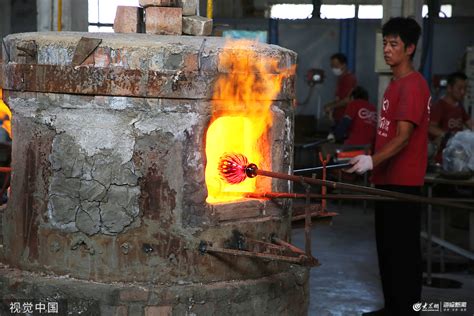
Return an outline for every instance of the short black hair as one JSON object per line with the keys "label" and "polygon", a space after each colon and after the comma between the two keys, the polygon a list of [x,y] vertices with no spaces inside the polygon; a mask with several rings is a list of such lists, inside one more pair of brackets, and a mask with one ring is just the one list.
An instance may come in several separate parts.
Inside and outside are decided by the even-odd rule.
{"label": "short black hair", "polygon": [[369,98],[367,90],[361,86],[356,86],[353,90],[351,94],[351,95],[353,99],[361,99],[369,101],[368,100]]}
{"label": "short black hair", "polygon": [[458,80],[463,80],[463,81],[467,80],[467,75],[462,72],[455,72],[448,75],[447,80],[447,85],[449,86],[453,86],[456,82]]}
{"label": "short black hair", "polygon": [[415,54],[418,41],[421,34],[421,28],[419,24],[412,18],[398,17],[393,17],[382,26],[382,33],[383,37],[390,36],[396,36],[398,35],[406,47],[412,44],[415,45],[415,49],[413,53],[410,57],[412,58]]}
{"label": "short black hair", "polygon": [[341,53],[337,53],[333,54],[330,58],[331,60],[333,59],[337,59],[340,63],[345,64],[347,64],[347,58],[345,54]]}

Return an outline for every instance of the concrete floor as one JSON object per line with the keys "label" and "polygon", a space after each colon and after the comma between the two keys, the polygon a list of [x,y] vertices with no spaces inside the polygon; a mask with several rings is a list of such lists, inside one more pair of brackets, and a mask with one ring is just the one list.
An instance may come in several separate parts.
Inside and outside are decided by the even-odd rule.
{"label": "concrete floor", "polygon": [[[312,269],[310,276],[310,308],[309,315],[324,316],[344,316],[359,315],[363,312],[375,310],[383,307],[383,299],[378,271],[375,243],[373,213],[370,208],[364,212],[363,208],[344,204],[341,208],[340,215],[334,218],[331,224],[314,224],[312,232],[312,248],[313,254],[323,265]],[[463,282],[462,289],[443,289],[423,286],[423,302],[467,302],[467,312],[425,312],[421,315],[445,316],[443,315],[474,315],[474,275],[471,262],[471,267],[457,272],[447,270],[445,274],[434,274],[433,277],[442,277]],[[304,231],[301,226],[293,229],[292,242],[304,249]],[[327,209],[335,211],[339,209],[336,205],[332,205]]]}

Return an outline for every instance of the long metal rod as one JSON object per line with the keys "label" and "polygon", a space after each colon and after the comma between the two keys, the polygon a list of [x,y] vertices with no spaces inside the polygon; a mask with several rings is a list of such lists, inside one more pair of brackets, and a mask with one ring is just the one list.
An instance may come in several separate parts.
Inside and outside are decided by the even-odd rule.
{"label": "long metal rod", "polygon": [[311,234],[312,222],[311,211],[309,206],[311,201],[310,200],[310,187],[311,186],[307,185],[306,192],[306,197],[305,204],[306,202],[305,215],[305,251],[307,256],[311,257],[311,242],[312,238]]}
{"label": "long metal rod", "polygon": [[268,260],[288,262],[292,263],[315,266],[320,264],[315,258],[309,258],[305,255],[301,255],[297,257],[281,256],[280,255],[268,254],[254,252],[238,250],[230,249],[220,248],[209,246],[207,246],[205,251],[211,253],[218,253],[231,255],[238,256],[243,256],[253,258],[268,259]]}
{"label": "long metal rod", "polygon": [[[325,166],[326,170],[332,169],[336,169],[347,168],[352,166],[352,164],[348,163],[340,163],[342,164],[337,164],[329,165]],[[295,173],[301,173],[306,172],[323,170],[324,168],[324,166],[319,166],[317,167],[306,168],[300,169],[296,169],[292,172]]]}
{"label": "long metal rod", "polygon": [[304,251],[297,247],[280,239],[276,237],[272,237],[272,241],[278,245],[283,246],[289,249],[293,252],[298,253],[304,255],[305,253]]}
{"label": "long metal rod", "polygon": [[212,19],[213,17],[213,0],[207,0],[207,18]]}
{"label": "long metal rod", "polygon": [[[344,200],[358,200],[369,201],[367,200],[380,201],[403,202],[403,200],[398,199],[390,197],[386,197],[374,195],[336,194],[314,194],[310,194],[310,198],[317,199]],[[306,194],[292,193],[268,192],[262,193],[245,193],[243,197],[250,198],[261,199],[266,198],[271,199],[282,198],[301,199],[306,198]],[[474,203],[474,199],[466,199],[444,198],[433,198],[429,201],[440,202],[453,202],[451,201],[470,203]]]}
{"label": "long metal rod", "polygon": [[62,0],[58,0],[58,4],[57,21],[57,30],[58,32],[62,31]]}
{"label": "long metal rod", "polygon": [[307,149],[305,148],[315,147],[332,141],[328,139],[321,139],[316,141],[304,144],[299,145],[295,145],[295,147],[303,148]]}
{"label": "long metal rod", "polygon": [[432,205],[437,205],[469,210],[473,210],[473,208],[469,206],[454,203],[435,200],[420,196],[413,195],[379,189],[355,185],[327,180],[323,180],[312,178],[297,176],[257,169],[256,174],[258,175],[281,179],[313,185],[324,185],[336,189],[344,189],[352,191],[367,193],[377,195],[414,202],[431,204]]}
{"label": "long metal rod", "polygon": [[[339,215],[338,213],[332,212],[322,211],[318,211],[316,212],[312,212],[311,214],[311,218],[315,217],[319,218],[323,218],[332,217]],[[292,222],[301,220],[305,218],[306,214],[301,214],[303,215],[298,215],[292,216],[291,220]]]}

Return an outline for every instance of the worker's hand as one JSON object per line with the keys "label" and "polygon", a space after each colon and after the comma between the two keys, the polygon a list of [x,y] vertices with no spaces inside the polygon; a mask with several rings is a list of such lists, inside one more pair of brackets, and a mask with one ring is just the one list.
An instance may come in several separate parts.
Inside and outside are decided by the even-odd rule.
{"label": "worker's hand", "polygon": [[369,155],[359,155],[357,156],[352,158],[349,162],[353,166],[349,169],[344,171],[351,173],[355,172],[358,174],[362,174],[368,171],[373,169],[373,164],[372,157]]}
{"label": "worker's hand", "polygon": [[329,133],[327,137],[327,140],[331,142],[334,142],[335,141],[335,137],[333,133]]}

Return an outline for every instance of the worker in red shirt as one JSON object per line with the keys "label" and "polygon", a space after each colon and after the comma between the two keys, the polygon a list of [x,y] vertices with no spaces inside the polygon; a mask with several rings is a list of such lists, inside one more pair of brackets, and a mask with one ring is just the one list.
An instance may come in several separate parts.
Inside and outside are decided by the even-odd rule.
{"label": "worker in red shirt", "polygon": [[439,99],[434,105],[431,111],[429,133],[437,147],[438,151],[435,157],[435,162],[441,162],[442,156],[442,151],[446,145],[448,139],[456,133],[463,130],[465,128],[473,129],[473,122],[461,104],[465,96],[467,85],[467,77],[464,73],[458,72],[448,75],[447,82],[446,95]]}
{"label": "worker in red shirt", "polygon": [[374,143],[377,119],[376,107],[372,104],[368,102],[368,93],[363,87],[358,86],[351,92],[351,100],[347,106],[345,111],[345,115],[335,128],[334,134],[336,141],[343,141],[345,138],[344,145],[369,145],[372,147]]}
{"label": "worker in red shirt", "polygon": [[332,118],[336,126],[343,117],[345,112],[345,108],[348,103],[350,98],[350,94],[357,84],[356,77],[348,70],[347,65],[347,57],[341,53],[337,53],[331,56],[330,60],[332,71],[338,78],[337,83],[335,94],[335,100],[325,105],[324,109]]}
{"label": "worker in red shirt", "polygon": [[[421,31],[420,27],[416,21],[410,18],[395,17],[382,26],[384,60],[391,68],[393,77],[384,94],[376,136],[374,155],[358,155],[349,161],[354,165],[347,171],[361,174],[373,169],[372,181],[377,188],[398,192],[419,195],[423,186],[427,163],[427,154],[429,115],[431,99],[428,85],[420,73],[415,70],[412,61]],[[366,313],[362,315],[419,315],[412,305],[421,302],[422,278],[422,262],[420,242],[421,205],[411,202],[377,201],[375,205],[375,230],[379,267],[385,304],[382,310]]]}

